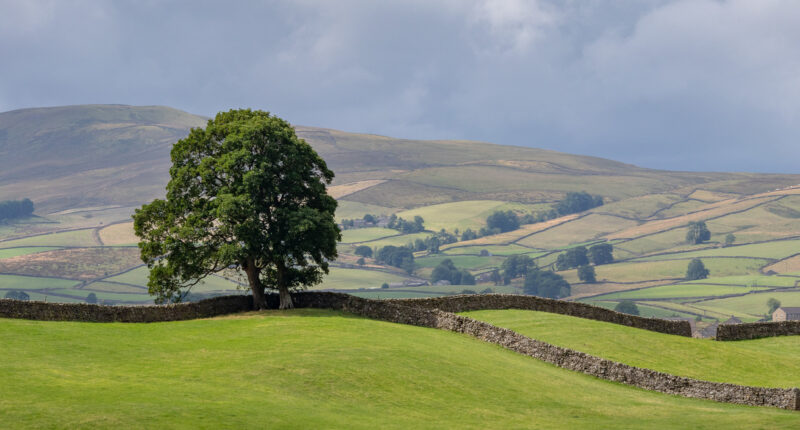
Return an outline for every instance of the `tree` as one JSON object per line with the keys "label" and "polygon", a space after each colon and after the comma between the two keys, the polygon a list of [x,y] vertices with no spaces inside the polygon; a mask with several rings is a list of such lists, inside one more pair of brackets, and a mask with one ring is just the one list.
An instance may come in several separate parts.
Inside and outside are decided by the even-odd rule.
{"label": "tree", "polygon": [[365,261],[364,257],[360,257],[356,262],[359,266],[364,266],[366,262]]}
{"label": "tree", "polygon": [[588,255],[589,259],[593,264],[597,265],[608,264],[614,262],[613,251],[613,245],[606,243],[594,245],[588,249]]}
{"label": "tree", "polygon": [[558,256],[556,262],[556,269],[560,271],[578,267],[584,265],[588,265],[589,261],[586,248],[582,246],[578,246],[570,249]]}
{"label": "tree", "polygon": [[634,301],[628,300],[623,300],[616,305],[614,310],[618,312],[633,315],[640,315],[638,307]]}
{"label": "tree", "polygon": [[382,289],[387,289],[389,288],[389,284],[384,282],[381,286]]}
{"label": "tree", "polygon": [[710,232],[707,227],[704,221],[699,221],[697,222],[690,222],[688,225],[688,230],[686,236],[686,241],[692,244],[697,244],[701,243],[710,239]]}
{"label": "tree", "polygon": [[281,309],[293,307],[290,291],[321,282],[323,273],[328,273],[328,261],[337,258],[336,244],[342,237],[334,218],[337,202],[326,191],[334,176],[322,158],[303,140],[297,137],[293,128],[289,123],[266,112],[246,109],[219,113],[202,128],[192,129],[189,136],[177,142],[171,150],[172,166],[165,200],[158,199],[136,211],[133,218],[142,259],[151,270],[147,287],[158,303],[182,300],[185,290],[212,273],[232,268],[245,271],[256,309],[266,308],[265,287],[279,291]]}
{"label": "tree", "polygon": [[729,246],[733,244],[735,242],[736,238],[734,234],[732,233],[728,233],[725,237],[725,246]]}
{"label": "tree", "polygon": [[583,266],[578,267],[577,272],[579,280],[589,283],[596,283],[596,277],[595,270],[593,266],[585,265],[581,265]]}
{"label": "tree", "polygon": [[693,280],[704,279],[708,277],[709,273],[700,259],[696,258],[691,260],[688,266],[686,276],[687,280]]}
{"label": "tree", "polygon": [[496,286],[501,284],[503,280],[503,279],[500,275],[499,271],[495,268],[490,274],[490,281],[494,283]]}
{"label": "tree", "polygon": [[490,230],[495,229],[499,229],[500,232],[506,232],[515,230],[519,228],[520,224],[518,217],[513,211],[510,210],[506,211],[496,211],[487,218],[487,225]]}
{"label": "tree", "polygon": [[510,280],[525,275],[529,269],[536,266],[536,263],[527,255],[521,254],[519,255],[513,255],[508,257],[502,262],[501,268],[504,273],[504,278]]}
{"label": "tree", "polygon": [[556,299],[562,298],[570,295],[570,285],[562,276],[550,271],[544,271],[537,268],[532,268],[526,273],[523,290],[527,294]]}
{"label": "tree", "polygon": [[360,245],[355,248],[354,253],[359,256],[367,258],[371,258],[373,255],[373,249],[366,245]]}
{"label": "tree", "polygon": [[771,316],[779,307],[781,307],[781,302],[774,298],[769,298],[767,302],[766,303],[768,307],[768,314],[771,318]]}

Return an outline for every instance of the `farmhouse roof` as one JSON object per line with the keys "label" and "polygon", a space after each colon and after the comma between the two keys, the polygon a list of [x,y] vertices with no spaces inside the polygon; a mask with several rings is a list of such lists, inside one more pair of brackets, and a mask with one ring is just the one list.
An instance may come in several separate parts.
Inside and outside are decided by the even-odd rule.
{"label": "farmhouse roof", "polygon": [[720,323],[724,325],[741,324],[742,322],[743,321],[734,316],[730,316],[732,317],[730,318],[724,322]]}
{"label": "farmhouse roof", "polygon": [[777,309],[780,309],[787,313],[800,313],[800,307],[781,307]]}

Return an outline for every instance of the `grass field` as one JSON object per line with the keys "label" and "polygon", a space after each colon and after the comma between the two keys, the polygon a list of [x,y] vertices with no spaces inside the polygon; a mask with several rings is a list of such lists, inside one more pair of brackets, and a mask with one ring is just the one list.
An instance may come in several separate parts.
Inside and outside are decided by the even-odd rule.
{"label": "grass field", "polygon": [[791,428],[800,424],[797,412],[766,408],[745,407],[651,393],[564,370],[463,335],[429,329],[374,321],[323,310],[296,310],[182,322],[142,324],[106,324],[0,320],[0,374],[4,394],[0,398],[0,416],[17,427],[170,428],[443,428],[654,428]]}
{"label": "grass field", "polygon": [[24,275],[54,277],[85,280],[92,280],[120,272],[141,263],[138,249],[129,247],[95,247],[91,248],[72,248],[55,250],[8,258],[0,260],[0,272]]}
{"label": "grass field", "polygon": [[461,246],[447,248],[441,253],[448,255],[459,255],[463,254],[478,255],[484,250],[488,252],[492,255],[505,256],[521,254],[539,254],[542,252],[529,248],[513,244],[509,245]]}
{"label": "grass field", "polygon": [[606,233],[614,232],[637,224],[637,222],[614,216],[594,214],[590,215],[559,225],[551,229],[533,235],[519,241],[519,245],[538,248],[559,248],[567,246],[571,244],[585,242],[600,237]]}
{"label": "grass field", "polygon": [[719,296],[735,294],[744,294],[763,290],[766,288],[760,287],[753,288],[745,286],[733,286],[701,284],[678,284],[672,285],[660,286],[628,291],[613,293],[597,297],[598,300],[608,300],[638,299],[645,300],[650,299],[683,298]]}
{"label": "grass field", "polygon": [[343,289],[378,288],[384,283],[400,283],[407,279],[405,277],[389,273],[373,270],[365,270],[335,267],[331,267],[328,275],[324,276],[322,283],[312,288],[315,289]]}
{"label": "grass field", "polygon": [[128,223],[121,223],[108,226],[99,230],[98,234],[104,245],[133,245],[138,244],[139,239],[135,234],[133,230],[133,222]]}
{"label": "grass field", "polygon": [[732,313],[736,312],[745,313],[756,315],[762,315],[768,312],[768,307],[766,303],[769,298],[774,298],[780,301],[783,306],[796,307],[800,307],[800,289],[793,289],[785,291],[771,291],[760,294],[755,294],[739,297],[707,300],[695,303],[693,304],[699,308],[704,308],[721,312]]}
{"label": "grass field", "polygon": [[[596,276],[598,280],[605,279],[621,282],[634,282],[646,280],[672,278],[684,278],[690,260],[665,260],[661,261],[629,262],[596,266]],[[769,260],[740,258],[703,258],[702,262],[710,272],[710,277],[757,274],[759,268],[766,264]]]}
{"label": "grass field", "polygon": [[800,251],[800,240],[781,240],[770,242],[724,247],[704,250],[684,252],[676,254],[668,254],[641,258],[636,261],[653,261],[666,259],[708,257],[754,257],[772,259],[781,259],[796,254]]}
{"label": "grass field", "polygon": [[431,236],[431,234],[427,232],[421,232],[419,233],[415,233],[382,238],[365,243],[363,244],[375,248],[375,247],[379,248],[387,246],[405,246],[412,242],[412,245],[417,238],[423,240]]}
{"label": "grass field", "polygon": [[800,360],[795,359],[800,353],[800,337],[795,336],[770,338],[735,342],[720,342],[669,335],[603,322],[541,312],[514,310],[468,312],[464,315],[514,330],[532,338],[631,365],[704,380],[750,385],[787,388],[800,386]]}
{"label": "grass field", "polygon": [[61,249],[57,247],[20,247],[17,248],[0,249],[0,259],[2,259],[20,256],[34,254],[40,252],[42,252]]}
{"label": "grass field", "polygon": [[349,243],[355,243],[371,241],[390,236],[396,236],[401,235],[399,231],[392,229],[374,227],[372,228],[365,228],[345,230],[342,233],[342,243],[348,244]]}
{"label": "grass field", "polygon": [[31,290],[51,288],[64,288],[73,286],[78,284],[78,282],[74,280],[51,278],[10,275],[2,274],[4,275],[0,275],[0,289],[5,290]]}
{"label": "grass field", "polygon": [[505,258],[503,257],[490,257],[468,256],[434,255],[415,259],[415,266],[422,268],[432,268],[436,266],[446,259],[450,259],[459,269],[470,269],[470,270],[494,267],[500,267]]}
{"label": "grass field", "polygon": [[361,219],[365,214],[380,215],[390,215],[398,210],[381,206],[345,200],[339,200],[335,215],[337,221],[341,221],[343,219]]}
{"label": "grass field", "polygon": [[25,238],[5,241],[0,241],[0,248],[6,248],[28,246],[51,246],[55,247],[64,246],[96,246],[100,245],[95,239],[93,235],[93,229],[78,230],[48,234],[44,234]]}
{"label": "grass field", "polygon": [[399,217],[410,220],[417,216],[421,216],[424,220],[425,229],[436,231],[444,229],[452,233],[456,228],[463,232],[468,228],[477,231],[482,227],[486,227],[486,218],[494,212],[510,210],[526,213],[549,209],[549,205],[529,205],[499,201],[485,200],[471,201],[470,200],[421,207],[397,213]]}

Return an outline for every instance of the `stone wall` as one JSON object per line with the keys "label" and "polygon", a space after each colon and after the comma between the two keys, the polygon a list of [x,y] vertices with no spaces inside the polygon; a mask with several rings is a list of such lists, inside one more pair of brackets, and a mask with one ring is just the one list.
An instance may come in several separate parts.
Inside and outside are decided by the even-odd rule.
{"label": "stone wall", "polygon": [[[497,295],[492,300],[478,301],[465,299],[472,296],[452,297],[450,301],[391,300],[387,301],[371,300],[340,293],[304,292],[293,295],[295,306],[338,310],[369,318],[390,322],[447,330],[468,335],[570,370],[577,371],[600,378],[663,393],[740,404],[800,410],[800,390],[741,386],[737,385],[696,380],[626,365],[532,339],[510,330],[441,310],[436,304],[457,311],[474,309],[479,303],[483,306],[507,304],[508,297],[522,297]],[[0,299],[0,317],[61,321],[134,322],[172,321],[208,317],[252,309],[252,299],[248,296],[227,296],[204,300],[200,302],[158,306],[121,307],[84,304],[60,304]],[[579,309],[569,306],[562,308],[549,303],[546,307],[535,310],[559,309],[564,314],[580,316],[563,311]],[[277,307],[277,297],[271,295],[268,300],[269,307]],[[548,303],[534,300],[524,306],[530,306],[534,303]],[[517,308],[512,305],[501,308]]]}
{"label": "stone wall", "polygon": [[6,299],[0,299],[0,317],[53,321],[117,322],[152,322],[186,320],[211,317],[226,314],[234,313],[252,309],[252,296],[235,295],[212,298],[196,302],[164,305],[140,306],[110,306],[80,303],[50,303],[31,301],[21,301]]}
{"label": "stone wall", "polygon": [[692,336],[691,324],[683,319],[679,321],[640,317],[582,303],[557,300],[525,295],[497,294],[487,294],[485,295],[466,295],[413,299],[396,299],[387,301],[428,309],[437,309],[448,312],[458,313],[466,311],[500,309],[516,309],[548,312],[613,323],[657,332],[690,337]]}
{"label": "stone wall", "polygon": [[769,337],[795,335],[800,335],[800,321],[782,321],[780,322],[746,323],[742,324],[721,324],[717,329],[716,340],[723,341],[729,341],[753,339]]}

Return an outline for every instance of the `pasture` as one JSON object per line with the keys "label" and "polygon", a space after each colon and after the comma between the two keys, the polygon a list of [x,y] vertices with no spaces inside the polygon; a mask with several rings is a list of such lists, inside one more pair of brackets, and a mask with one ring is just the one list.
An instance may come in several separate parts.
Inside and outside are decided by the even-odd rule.
{"label": "pasture", "polygon": [[793,359],[800,354],[800,337],[794,336],[731,342],[720,342],[669,335],[609,323],[550,313],[518,310],[466,311],[463,315],[514,330],[532,338],[631,365],[703,380],[760,386],[789,388],[800,386],[800,360]]}
{"label": "pasture", "polygon": [[[113,324],[0,320],[0,375],[4,375],[0,416],[20,427],[81,427],[104,428],[139,427],[405,428],[523,428],[532,425],[551,428],[793,428],[800,423],[797,412],[716,403],[643,391],[567,371],[460,334],[369,320],[324,310],[297,310],[286,312],[275,311],[183,322],[140,324]],[[753,378],[770,381],[770,372]]]}

